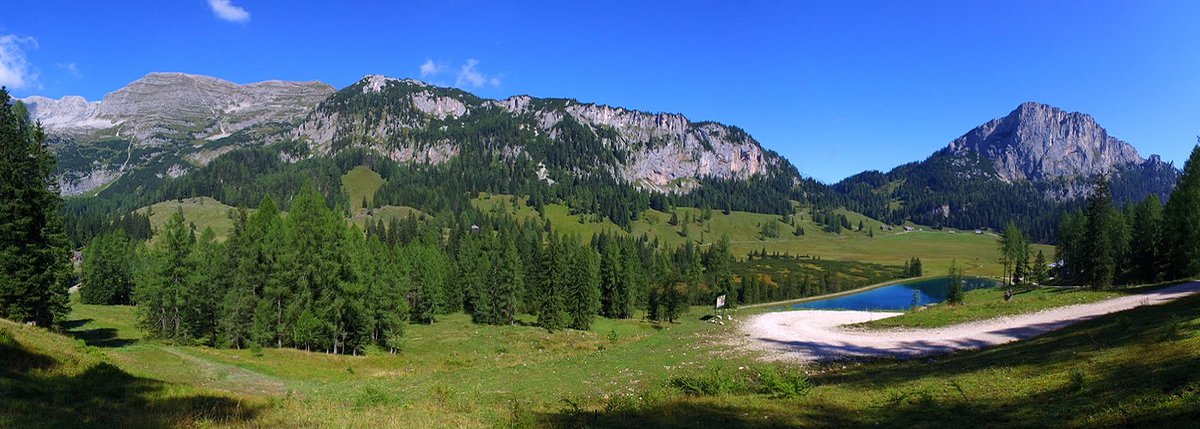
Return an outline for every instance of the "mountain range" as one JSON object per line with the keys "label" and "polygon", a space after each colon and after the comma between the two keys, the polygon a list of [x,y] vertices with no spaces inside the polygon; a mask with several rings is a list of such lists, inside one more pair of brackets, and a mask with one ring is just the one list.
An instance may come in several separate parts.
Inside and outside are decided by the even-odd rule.
{"label": "mountain range", "polygon": [[[211,77],[179,73],[152,73],[94,102],[72,95],[58,100],[34,96],[23,100],[36,120],[41,121],[59,158],[60,187],[67,196],[93,192],[138,170],[141,177],[170,178],[186,175],[229,151],[291,142],[307,149],[293,158],[329,156],[352,147],[372,151],[399,163],[436,165],[461,156],[466,151],[489,151],[501,161],[526,166],[547,184],[575,176],[603,177],[647,191],[684,195],[700,189],[705,180],[747,181],[757,177],[790,178],[773,182],[794,188],[806,183],[789,161],[763,146],[739,127],[712,122],[693,122],[681,114],[653,113],[563,99],[514,96],[502,100],[486,99],[459,89],[435,86],[415,80],[369,75],[340,91],[325,83],[271,81],[241,85]],[[890,222],[912,221],[965,228],[995,226],[1011,217],[1032,226],[1054,222],[1047,213],[1062,211],[1087,193],[1098,174],[1111,176],[1118,199],[1131,200],[1150,194],[1168,195],[1180,172],[1154,155],[1144,160],[1132,145],[1108,134],[1091,116],[1029,101],[1002,117],[977,126],[922,161],[902,165],[888,172],[867,171],[820,189],[799,193],[782,190],[784,196],[822,194],[822,201],[841,205]]]}

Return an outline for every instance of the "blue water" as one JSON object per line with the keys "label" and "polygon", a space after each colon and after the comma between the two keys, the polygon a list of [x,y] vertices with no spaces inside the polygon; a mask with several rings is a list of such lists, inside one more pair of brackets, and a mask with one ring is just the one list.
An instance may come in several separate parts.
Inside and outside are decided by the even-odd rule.
{"label": "blue water", "polygon": [[[912,309],[914,303],[914,291],[916,295],[916,305],[920,306],[944,302],[947,298],[949,278],[935,278],[924,280],[904,282],[849,295],[820,300],[794,304],[792,309],[876,311],[899,311]],[[996,286],[999,282],[983,278],[966,278],[964,286],[966,290]]]}

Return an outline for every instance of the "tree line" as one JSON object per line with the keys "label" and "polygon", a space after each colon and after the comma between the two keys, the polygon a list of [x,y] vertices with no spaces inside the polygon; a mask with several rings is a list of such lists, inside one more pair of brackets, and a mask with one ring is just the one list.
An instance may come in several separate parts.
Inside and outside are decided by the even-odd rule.
{"label": "tree line", "polygon": [[1193,150],[1184,168],[1183,173],[1165,205],[1153,194],[1136,203],[1127,204],[1119,210],[1113,200],[1113,191],[1108,177],[1099,178],[1083,209],[1063,216],[1059,227],[1057,247],[1059,283],[1084,284],[1101,290],[1116,284],[1149,283],[1166,280],[1200,276],[1200,144]]}

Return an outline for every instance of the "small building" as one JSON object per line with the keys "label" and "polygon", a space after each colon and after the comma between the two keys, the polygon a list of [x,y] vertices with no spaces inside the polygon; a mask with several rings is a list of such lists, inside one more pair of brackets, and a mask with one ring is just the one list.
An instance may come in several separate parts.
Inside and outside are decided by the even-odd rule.
{"label": "small building", "polygon": [[909,232],[915,231],[914,230],[914,228],[910,226],[904,226],[904,231]]}

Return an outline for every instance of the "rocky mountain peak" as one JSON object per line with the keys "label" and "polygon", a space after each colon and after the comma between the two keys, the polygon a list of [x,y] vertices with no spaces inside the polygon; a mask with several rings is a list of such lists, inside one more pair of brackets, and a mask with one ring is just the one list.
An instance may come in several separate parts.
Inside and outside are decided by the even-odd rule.
{"label": "rocky mountain peak", "polygon": [[1037,182],[1064,178],[1071,179],[1089,177],[1108,172],[1119,166],[1143,163],[1142,159],[1131,145],[1112,136],[1089,115],[1077,112],[1067,112],[1057,107],[1035,102],[1027,102],[1020,105],[1005,117],[995,119],[975,128],[952,142],[941,154],[963,155],[973,151],[990,160],[998,176],[1006,182],[1029,181]]}

